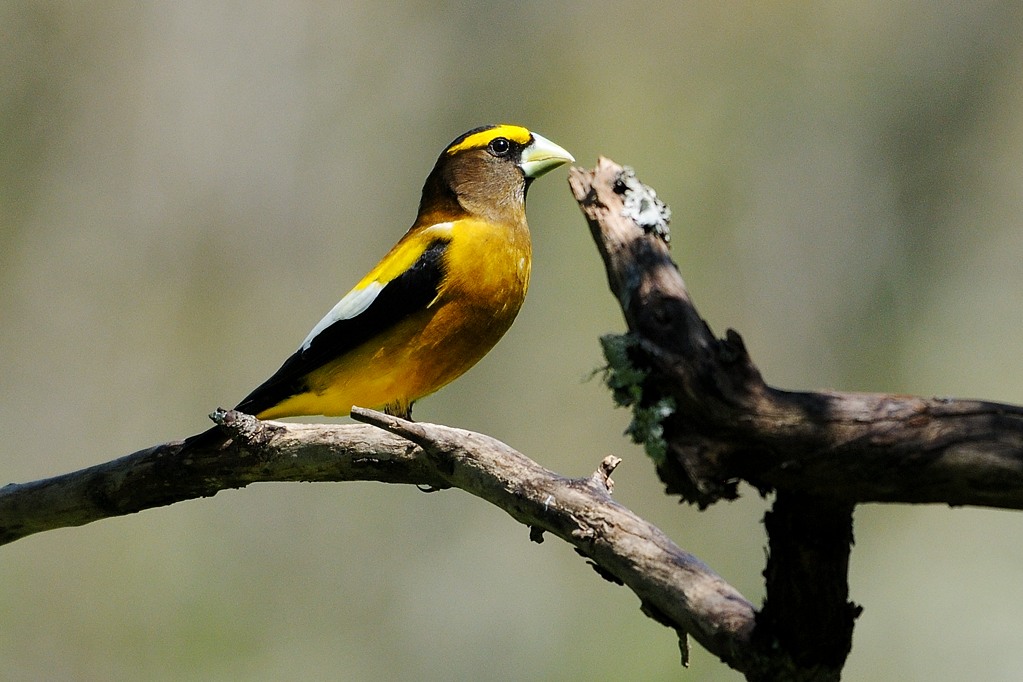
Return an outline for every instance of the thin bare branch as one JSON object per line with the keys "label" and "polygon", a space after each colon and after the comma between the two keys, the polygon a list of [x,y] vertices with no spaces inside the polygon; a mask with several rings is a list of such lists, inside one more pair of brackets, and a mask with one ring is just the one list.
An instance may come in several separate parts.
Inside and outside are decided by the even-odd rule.
{"label": "thin bare branch", "polygon": [[689,632],[701,645],[735,667],[742,667],[755,617],[753,605],[702,562],[681,549],[654,526],[610,498],[610,470],[617,462],[605,460],[590,478],[567,479],[548,470],[489,436],[432,424],[416,423],[356,408],[352,417],[372,423],[419,444],[436,463],[448,483],[498,506],[524,524],[547,531],[574,545],[579,552],[593,561],[601,574],[625,584],[641,598],[645,612],[679,631],[680,637]]}
{"label": "thin bare branch", "polygon": [[755,618],[753,605],[698,559],[682,550],[659,530],[610,498],[610,474],[617,462],[608,457],[591,476],[570,479],[547,470],[501,442],[481,434],[438,425],[410,422],[369,410],[355,410],[353,416],[373,425],[321,425],[263,422],[233,411],[215,415],[229,436],[213,430],[190,440],[159,445],[98,466],[44,480],[0,487],[0,544],[46,530],[77,525],[195,498],[215,495],[218,491],[264,481],[339,481],[366,480],[413,484],[436,489],[458,487],[507,511],[512,517],[531,528],[530,537],[539,542],[546,531],[572,544],[604,577],[628,586],[639,596],[644,612],[683,635],[687,632],[709,650],[736,666],[741,666]]}
{"label": "thin bare branch", "polygon": [[230,441],[216,429],[184,442],[176,441],[151,447],[106,463],[43,480],[0,487],[0,545],[37,533],[57,528],[82,525],[105,518],[129,514],[190,499],[213,496],[221,490],[244,487],[254,482],[279,481],[333,481],[366,480],[444,487],[445,483],[423,460],[419,449],[403,439],[365,425],[330,426],[260,422],[232,411],[221,415],[224,425],[242,435]]}

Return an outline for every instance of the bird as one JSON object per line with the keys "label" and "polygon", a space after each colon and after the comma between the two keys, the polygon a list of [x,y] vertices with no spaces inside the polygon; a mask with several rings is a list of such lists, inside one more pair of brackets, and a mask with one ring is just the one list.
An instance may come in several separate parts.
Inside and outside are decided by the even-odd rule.
{"label": "bird", "polygon": [[387,414],[410,419],[413,403],[455,380],[485,356],[508,330],[526,297],[531,269],[531,242],[525,214],[525,197],[533,180],[574,159],[566,150],[542,136],[518,125],[500,124],[477,127],[455,138],[441,153],[424,184],[415,222],[388,253],[315,325],[295,352],[268,378],[234,408],[261,420],[310,415],[347,416],[355,406],[381,410]]}

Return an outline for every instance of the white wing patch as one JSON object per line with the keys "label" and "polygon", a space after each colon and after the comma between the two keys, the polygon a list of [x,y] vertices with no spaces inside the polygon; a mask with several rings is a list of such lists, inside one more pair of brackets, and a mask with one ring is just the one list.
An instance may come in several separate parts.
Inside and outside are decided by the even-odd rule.
{"label": "white wing patch", "polygon": [[311,331],[301,346],[300,350],[307,350],[316,336],[336,322],[353,318],[368,309],[383,288],[381,283],[375,281],[360,289],[354,289],[344,296],[331,310]]}
{"label": "white wing patch", "polygon": [[434,234],[447,237],[451,235],[454,226],[454,222],[443,222],[434,224],[424,229],[424,234]]}
{"label": "white wing patch", "polygon": [[[337,321],[351,319],[357,316],[369,308],[385,285],[374,281],[361,289],[354,289],[344,296],[318,324],[314,327],[301,345],[300,350],[308,350],[314,338]],[[439,236],[450,237],[455,223],[449,222],[442,222],[430,226],[424,229],[424,233]]]}

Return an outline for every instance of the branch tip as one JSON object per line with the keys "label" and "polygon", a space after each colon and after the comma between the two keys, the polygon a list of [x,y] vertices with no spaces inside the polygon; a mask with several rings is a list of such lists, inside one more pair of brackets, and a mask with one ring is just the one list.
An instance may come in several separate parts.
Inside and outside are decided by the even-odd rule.
{"label": "branch tip", "polygon": [[612,473],[622,461],[622,459],[613,455],[608,455],[601,463],[593,475],[593,479],[605,488],[609,494],[613,493],[614,487],[614,482],[611,477]]}
{"label": "branch tip", "polygon": [[351,418],[357,421],[384,428],[386,424],[390,423],[392,417],[380,411],[354,406],[352,406],[350,413]]}
{"label": "branch tip", "polygon": [[282,431],[281,427],[270,422],[262,421],[252,415],[232,409],[217,408],[209,416],[227,436],[254,447],[261,447],[267,445],[273,438]]}
{"label": "branch tip", "polygon": [[629,166],[623,166],[615,175],[612,187],[613,191],[623,197],[622,215],[637,224],[648,234],[653,234],[663,240],[666,244],[670,242],[669,224],[671,219],[671,210],[663,201],[658,198],[655,190],[638,179],[633,168]]}
{"label": "branch tip", "polygon": [[404,431],[414,422],[380,411],[356,406],[352,406],[350,415],[354,420],[372,425],[387,431],[404,435]]}

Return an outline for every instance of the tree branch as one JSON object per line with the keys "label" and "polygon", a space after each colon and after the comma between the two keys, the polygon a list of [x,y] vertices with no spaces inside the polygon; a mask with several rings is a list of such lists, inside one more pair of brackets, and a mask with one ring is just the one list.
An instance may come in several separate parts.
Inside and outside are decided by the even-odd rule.
{"label": "tree branch", "polygon": [[611,289],[621,305],[630,334],[602,339],[609,365],[607,380],[619,403],[634,409],[630,433],[646,447],[668,489],[702,506],[737,495],[737,483],[744,479],[764,492],[777,491],[773,508],[764,519],[769,539],[765,602],[751,640],[760,661],[745,671],[749,680],[838,680],[851,646],[853,626],[861,608],[849,602],[847,576],[854,504],[867,501],[932,502],[1023,508],[1023,408],[986,402],[880,394],[784,391],[768,386],[750,358],[739,334],[731,330],[718,340],[696,310],[668,248],[668,210],[631,170],[602,157],[593,171],[572,167],[568,179],[603,259]]}
{"label": "tree branch", "polygon": [[884,394],[782,391],[766,385],[737,332],[728,329],[725,339],[716,339],[693,305],[664,239],[660,239],[656,195],[632,202],[650,208],[639,217],[625,205],[634,195],[649,192],[626,169],[603,157],[594,171],[572,168],[569,180],[603,258],[611,288],[620,303],[632,335],[628,358],[644,375],[637,406],[671,405],[662,425],[667,455],[659,464],[659,474],[672,489],[700,505],[735,496],[737,480],[744,479],[764,491],[778,488],[850,502],[931,502],[1023,509],[1023,407],[980,401]]}
{"label": "tree branch", "polygon": [[371,425],[313,425],[266,422],[232,411],[214,413],[227,435],[210,438],[210,432],[189,441],[162,444],[110,462],[46,480],[0,487],[0,543],[8,543],[33,533],[136,512],[263,481],[338,481],[365,480],[414,484],[434,489],[458,487],[499,507],[532,529],[530,538],[540,542],[546,531],[572,544],[606,578],[628,586],[639,596],[644,612],[683,635],[688,632],[707,649],[737,667],[742,667],[756,616],[752,604],[703,563],[681,549],[659,530],[612,500],[610,474],[618,460],[608,457],[591,477],[568,479],[544,468],[504,444],[485,435],[438,425],[411,422],[372,411],[355,409],[352,416]]}
{"label": "tree branch", "polygon": [[196,498],[213,496],[221,490],[245,487],[251,483],[274,481],[334,481],[367,480],[445,487],[447,483],[423,461],[420,450],[406,440],[365,425],[328,426],[261,422],[233,411],[215,413],[217,420],[236,438],[218,437],[214,430],[196,438],[196,444],[179,441],[162,444],[99,465],[47,479],[21,484],[10,484],[0,488],[0,544],[5,544],[38,532],[78,525]]}
{"label": "tree branch", "polygon": [[740,670],[747,665],[754,613],[752,604],[701,561],[678,547],[659,530],[610,498],[610,472],[617,464],[617,458],[608,458],[591,478],[571,479],[557,475],[489,436],[432,424],[416,423],[357,408],[352,415],[413,441],[423,448],[450,485],[460,488],[505,510],[515,519],[535,529],[548,531],[573,545],[579,553],[591,559],[600,574],[625,584],[640,597],[645,613],[679,632],[685,653],[684,636],[687,632],[708,650]]}

